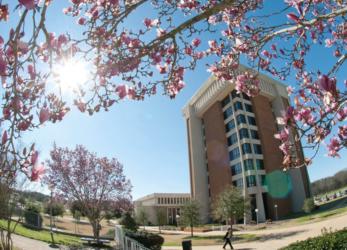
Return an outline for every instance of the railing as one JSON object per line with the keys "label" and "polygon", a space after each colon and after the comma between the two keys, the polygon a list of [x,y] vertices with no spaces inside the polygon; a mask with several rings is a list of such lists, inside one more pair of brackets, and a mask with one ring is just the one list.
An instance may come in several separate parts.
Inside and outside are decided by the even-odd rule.
{"label": "railing", "polygon": [[117,245],[117,249],[122,250],[150,250],[135,240],[126,236],[125,235],[123,230],[121,226],[117,225],[116,224],[115,231],[115,240]]}

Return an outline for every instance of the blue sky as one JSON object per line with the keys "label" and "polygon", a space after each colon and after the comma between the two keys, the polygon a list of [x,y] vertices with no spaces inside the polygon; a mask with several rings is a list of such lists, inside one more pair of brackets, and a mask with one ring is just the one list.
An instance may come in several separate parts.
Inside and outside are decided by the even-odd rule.
{"label": "blue sky", "polygon": [[[49,157],[49,152],[54,141],[59,146],[73,147],[77,144],[84,144],[89,150],[97,152],[101,156],[117,157],[124,165],[124,171],[133,184],[133,197],[138,198],[144,195],[155,192],[189,192],[189,177],[187,139],[185,123],[182,113],[182,107],[209,76],[205,66],[202,62],[194,71],[188,73],[185,80],[187,85],[181,93],[173,100],[160,94],[141,102],[126,101],[113,106],[109,112],[102,112],[90,117],[73,109],[62,122],[55,124],[47,124],[40,129],[26,134],[23,139],[23,143],[35,142],[40,152],[41,161]],[[311,180],[331,175],[340,170],[347,167],[347,159],[345,155],[340,159],[332,159],[327,157],[324,148],[308,169]],[[48,25],[58,34],[68,31],[74,33],[77,26],[70,24],[75,21],[68,17],[64,17],[61,11],[67,1],[55,0],[49,13],[48,20]],[[323,56],[320,52],[311,57],[315,63],[315,67],[323,67],[330,62],[322,60]],[[8,30],[8,24],[0,23],[0,34],[3,35],[3,30]],[[347,75],[346,69],[341,74]]]}

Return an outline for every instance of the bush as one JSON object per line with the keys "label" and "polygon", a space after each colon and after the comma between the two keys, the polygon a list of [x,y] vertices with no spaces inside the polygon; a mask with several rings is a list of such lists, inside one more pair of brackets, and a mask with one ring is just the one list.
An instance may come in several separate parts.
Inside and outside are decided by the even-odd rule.
{"label": "bush", "polygon": [[303,209],[305,213],[311,213],[314,209],[315,208],[314,199],[312,198],[308,198],[304,200]]}
{"label": "bush", "polygon": [[310,250],[315,249],[334,250],[347,249],[347,228],[344,229],[339,231],[334,232],[330,232],[325,229],[322,230],[322,236],[307,239],[307,240],[294,243],[284,248],[281,249],[284,250]]}
{"label": "bush", "polygon": [[126,236],[131,238],[135,240],[144,246],[152,250],[160,250],[164,242],[164,238],[159,235],[146,232],[138,232],[126,231],[125,234]]}
{"label": "bush", "polygon": [[47,203],[45,206],[44,211],[45,213],[50,215],[51,213],[51,207],[52,209],[52,216],[63,216],[65,211],[64,205],[60,203],[56,203],[50,204],[52,203]]}
{"label": "bush", "polygon": [[138,227],[135,220],[131,215],[131,214],[127,212],[127,213],[124,214],[121,219],[120,224],[123,225],[126,230],[128,230],[136,232],[138,228]]}
{"label": "bush", "polygon": [[25,223],[27,226],[32,227],[37,229],[41,229],[42,227],[42,223],[43,219],[40,213],[41,209],[40,206],[33,204],[28,204],[28,205],[24,211],[24,215]]}

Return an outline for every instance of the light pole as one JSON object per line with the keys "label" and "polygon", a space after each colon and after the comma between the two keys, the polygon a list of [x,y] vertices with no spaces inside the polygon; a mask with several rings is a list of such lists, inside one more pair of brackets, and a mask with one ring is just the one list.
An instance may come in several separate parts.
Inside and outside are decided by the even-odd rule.
{"label": "light pole", "polygon": [[256,215],[256,222],[258,226],[258,209],[257,208],[255,209]]}
{"label": "light pole", "polygon": [[276,203],[274,206],[275,210],[275,214],[276,222],[278,219],[278,211],[277,210],[278,206]]}
{"label": "light pole", "polygon": [[180,216],[181,215],[176,214],[176,225],[178,228],[178,224]]}
{"label": "light pole", "polygon": [[236,226],[236,213],[237,212],[233,211],[234,219],[234,223]]}
{"label": "light pole", "polygon": [[56,246],[55,244],[53,230],[52,215],[53,199],[53,191],[54,187],[53,186],[49,186],[50,192],[51,190],[50,199],[50,230],[51,238],[52,242],[51,247],[55,247]]}

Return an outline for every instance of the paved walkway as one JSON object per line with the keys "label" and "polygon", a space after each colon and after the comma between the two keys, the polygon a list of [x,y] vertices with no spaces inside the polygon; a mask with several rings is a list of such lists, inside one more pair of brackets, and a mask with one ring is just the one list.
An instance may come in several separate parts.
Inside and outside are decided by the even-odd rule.
{"label": "paved walkway", "polygon": [[[233,244],[234,248],[239,250],[254,249],[262,250],[277,249],[284,247],[294,242],[321,235],[321,230],[324,228],[335,230],[340,230],[347,226],[347,213],[343,214],[343,215],[335,217],[319,222],[306,224],[283,228],[271,229],[264,230],[250,231],[236,232],[236,234],[243,233],[251,234],[262,235],[261,240],[249,242],[247,243]],[[222,249],[222,245],[216,246],[193,246],[193,250],[218,250]],[[164,250],[182,250],[182,247],[163,247]]]}
{"label": "paved walkway", "polygon": [[58,249],[56,248],[51,248],[48,243],[47,243],[40,241],[35,240],[21,236],[13,234],[12,235],[12,239],[15,247],[22,250],[47,250]]}

